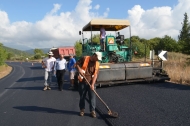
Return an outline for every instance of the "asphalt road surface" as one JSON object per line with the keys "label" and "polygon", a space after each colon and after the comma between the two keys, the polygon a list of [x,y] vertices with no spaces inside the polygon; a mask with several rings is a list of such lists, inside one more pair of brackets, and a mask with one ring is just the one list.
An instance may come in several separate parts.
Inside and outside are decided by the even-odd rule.
{"label": "asphalt road surface", "polygon": [[[79,95],[77,91],[66,90],[69,86],[68,82],[65,83],[63,91],[58,91],[56,83],[54,77],[54,82],[52,86],[51,85],[52,90],[43,91],[44,75],[44,69],[42,69],[40,64],[33,63],[33,67],[31,63],[7,63],[12,66],[13,66],[13,70],[11,74],[4,78],[0,80],[0,126],[106,126],[108,125],[102,117],[97,113],[97,118],[90,117],[88,107],[88,103],[87,106],[86,113],[84,117],[79,117],[79,109],[78,105],[79,99]],[[65,78],[68,79],[68,73]]]}
{"label": "asphalt road surface", "polygon": [[[97,118],[91,118],[89,113],[87,99],[86,104],[86,112],[84,117],[79,117],[79,108],[78,106],[79,96],[77,91],[72,91],[67,89],[69,86],[69,82],[65,82],[63,91],[58,91],[55,78],[53,80],[52,91],[42,91],[43,87],[43,79],[44,71],[39,63],[34,63],[34,66],[30,63],[8,63],[9,65],[13,66],[13,70],[11,74],[0,80],[0,126],[53,126],[51,125],[60,126],[105,126],[109,125],[118,126],[166,126],[170,125],[175,126],[184,125],[182,126],[190,125],[190,86],[179,85],[170,83],[138,84],[131,84],[129,85],[125,84],[116,86],[97,88],[97,92],[107,104],[111,110],[118,112],[119,116],[118,118],[113,118],[107,115],[107,108],[97,99]],[[68,72],[64,78],[68,81]]]}

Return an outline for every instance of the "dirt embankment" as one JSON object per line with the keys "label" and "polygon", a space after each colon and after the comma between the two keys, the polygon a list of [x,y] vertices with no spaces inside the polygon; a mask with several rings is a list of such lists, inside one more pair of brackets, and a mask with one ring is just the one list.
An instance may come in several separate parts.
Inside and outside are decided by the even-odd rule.
{"label": "dirt embankment", "polygon": [[0,66],[0,79],[6,76],[12,71],[12,67],[11,67],[7,65],[4,65]]}

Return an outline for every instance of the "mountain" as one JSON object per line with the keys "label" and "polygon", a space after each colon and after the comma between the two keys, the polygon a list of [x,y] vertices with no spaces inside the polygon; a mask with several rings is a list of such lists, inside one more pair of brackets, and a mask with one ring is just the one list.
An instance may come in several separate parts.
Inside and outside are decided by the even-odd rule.
{"label": "mountain", "polygon": [[11,48],[9,47],[3,46],[4,49],[9,53],[11,53],[18,56],[31,56],[31,54],[27,53],[27,52],[16,49]]}
{"label": "mountain", "polygon": [[26,50],[24,51],[30,54],[34,55],[34,49],[28,49],[30,50]]}
{"label": "mountain", "polygon": [[[6,50],[6,51],[14,54],[14,55],[21,56],[21,55],[24,56],[29,56],[34,55],[34,49],[31,49],[23,51],[16,49],[5,46],[2,47]],[[44,53],[45,54],[49,52],[50,48],[41,48],[41,49]],[[40,48],[39,47],[39,49],[40,49]]]}
{"label": "mountain", "polygon": [[23,51],[28,50],[33,48],[28,47],[25,45],[18,45],[13,42],[11,43],[4,43],[2,44],[6,47],[12,48]]}

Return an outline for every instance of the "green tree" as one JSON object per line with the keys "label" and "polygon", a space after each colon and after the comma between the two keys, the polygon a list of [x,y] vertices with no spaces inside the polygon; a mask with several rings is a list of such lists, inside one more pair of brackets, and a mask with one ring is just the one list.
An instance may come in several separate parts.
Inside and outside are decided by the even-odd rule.
{"label": "green tree", "polygon": [[74,45],[76,53],[76,56],[79,57],[82,55],[82,43],[81,45],[82,41],[80,40],[78,41],[76,41]]}
{"label": "green tree", "polygon": [[42,55],[38,53],[34,55],[34,59],[41,59],[41,57]]}
{"label": "green tree", "polygon": [[180,35],[178,36],[180,47],[181,45],[181,52],[183,53],[190,54],[190,42],[189,44],[190,38],[190,26],[188,20],[188,16],[186,12],[184,15],[184,19],[182,25],[182,30],[180,31]]}
{"label": "green tree", "polygon": [[34,49],[34,58],[36,59],[40,59],[42,55],[43,56],[44,55],[43,51],[40,49]]}
{"label": "green tree", "polygon": [[43,55],[44,54],[42,50],[40,49],[34,49],[34,54],[39,54]]}
{"label": "green tree", "polygon": [[4,65],[5,63],[6,58],[7,60],[7,53],[5,49],[4,50],[3,45],[4,44],[0,43],[0,65]]}
{"label": "green tree", "polygon": [[94,42],[98,44],[100,44],[100,35],[99,34],[95,34],[94,36],[93,34],[92,41],[93,42]]}
{"label": "green tree", "polygon": [[14,55],[12,52],[8,52],[7,56],[7,60],[12,60],[10,59],[15,56]]}
{"label": "green tree", "polygon": [[169,36],[165,35],[164,38],[162,38],[157,46],[159,46],[157,48],[158,50],[156,51],[161,50],[165,50],[171,52],[178,52],[179,51],[178,48],[179,50],[178,45],[175,39],[174,39]]}
{"label": "green tree", "polygon": [[147,46],[147,42],[149,42],[147,40],[142,38],[142,39],[137,36],[133,36],[131,37],[132,47],[132,51],[133,53],[137,53],[137,54],[133,56],[141,58],[146,56],[144,55],[148,56],[149,54],[149,50],[150,52],[149,46]]}
{"label": "green tree", "polygon": [[158,37],[154,37],[156,38],[153,38],[149,40],[148,39],[148,43],[147,41],[149,47],[151,50],[155,50],[156,53],[159,49],[158,45],[161,40],[162,39]]}

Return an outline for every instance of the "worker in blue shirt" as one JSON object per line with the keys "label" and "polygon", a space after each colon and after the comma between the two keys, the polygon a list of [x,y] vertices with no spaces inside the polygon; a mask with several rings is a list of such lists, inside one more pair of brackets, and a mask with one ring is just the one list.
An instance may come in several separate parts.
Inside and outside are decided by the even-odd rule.
{"label": "worker in blue shirt", "polygon": [[56,75],[58,86],[58,90],[62,91],[63,86],[64,76],[67,66],[66,60],[64,59],[64,55],[62,54],[60,54],[59,57],[55,62],[54,71],[55,73],[53,74],[57,74]]}
{"label": "worker in blue shirt", "polygon": [[70,59],[67,66],[68,67],[70,82],[71,86],[68,88],[72,90],[73,88],[74,90],[74,78],[76,71],[75,64],[76,66],[76,61],[74,57],[73,56],[75,55],[71,54],[70,55]]}

